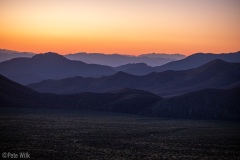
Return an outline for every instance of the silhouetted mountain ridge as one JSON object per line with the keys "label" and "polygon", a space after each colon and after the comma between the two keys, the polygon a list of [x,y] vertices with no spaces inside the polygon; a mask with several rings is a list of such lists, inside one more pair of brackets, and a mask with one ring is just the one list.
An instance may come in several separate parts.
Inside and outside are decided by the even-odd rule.
{"label": "silhouetted mountain ridge", "polygon": [[77,94],[63,95],[47,94],[39,93],[21,85],[14,82],[8,79],[1,75],[0,76],[0,98],[1,102],[0,107],[39,107],[44,108],[42,107],[61,108],[77,108],[85,110],[98,110],[118,112],[132,113],[136,114],[149,112],[151,108],[150,107],[152,104],[161,99],[160,97],[151,93],[144,91],[126,88],[121,90],[103,93],[91,93],[89,92]]}
{"label": "silhouetted mountain ridge", "polygon": [[[119,71],[122,71],[130,74],[137,75],[145,75],[154,72],[160,72],[168,70],[185,70],[189,69],[196,68],[206,63],[219,58],[222,60],[232,62],[240,62],[240,52],[225,54],[216,55],[214,54],[198,54],[192,55],[184,59],[177,61],[171,62],[165,65],[157,67],[153,67],[149,66],[144,63],[132,63],[121,66],[116,67],[102,66],[104,65],[89,64],[79,61],[73,61],[66,58],[56,53],[48,52],[49,53],[35,55],[31,58],[17,58],[0,63],[0,73],[17,82],[23,84],[28,84],[37,82],[48,79],[60,79],[78,76],[87,77],[98,77],[103,76],[112,75]],[[154,54],[150,54],[147,56],[153,57],[157,57],[162,55]],[[117,57],[122,55],[113,55]]]}
{"label": "silhouetted mountain ridge", "polygon": [[41,54],[37,54],[32,57],[32,60],[40,61],[44,61],[55,62],[55,61],[64,62],[64,61],[69,62],[69,60],[63,56],[60,55],[54,52],[46,52],[48,53]]}
{"label": "silhouetted mountain ridge", "polygon": [[223,88],[231,85],[240,82],[240,63],[230,63],[219,60],[215,60],[197,68],[188,70],[178,71],[166,71],[158,73],[154,72],[150,74],[142,76],[138,76],[125,73],[121,71],[111,76],[107,76],[96,78],[90,78],[78,77],[59,80],[54,81],[50,80],[34,84],[27,85],[31,88],[35,89],[40,92],[46,92],[62,94],[76,93],[89,91],[90,92],[107,92],[113,90],[118,90],[124,88],[132,88],[137,89],[144,90],[163,96],[171,96],[190,92],[208,88]]}
{"label": "silhouetted mountain ridge", "polygon": [[211,89],[207,89],[195,92],[193,92],[183,95],[175,97],[169,98],[164,99],[155,103],[152,109],[152,114],[162,117],[182,118],[211,119],[239,119],[240,115],[240,87],[229,90]]}
{"label": "silhouetted mountain ridge", "polygon": [[160,54],[156,53],[152,54],[144,54],[137,56],[128,55],[118,54],[112,54],[94,53],[90,53],[80,52],[82,53],[69,54],[64,56],[72,60],[77,60],[92,64],[97,64],[106,65],[110,66],[115,67],[122,65],[124,65],[134,63],[144,63],[150,66],[159,66],[175,60],[177,60],[185,58],[185,56],[180,54]]}
{"label": "silhouetted mountain ridge", "polygon": [[29,57],[29,58],[35,55],[35,53],[29,52],[22,52],[10,50],[4,49],[0,49],[0,63],[4,61],[6,61],[14,58],[21,57]]}
{"label": "silhouetted mountain ridge", "polygon": [[46,79],[60,79],[64,78],[77,76],[92,77],[115,74],[113,73],[117,72],[109,66],[105,66],[93,64],[87,64],[83,62],[70,60],[58,54],[49,52],[50,53],[40,54],[36,55],[31,58],[17,58],[7,61],[0,63],[0,73],[17,82],[22,84],[26,84],[40,81]]}
{"label": "silhouetted mountain ridge", "polygon": [[221,119],[240,120],[240,87],[229,90],[210,89],[194,92],[179,96],[165,99],[151,93],[144,91],[127,88],[121,90],[102,93],[90,93],[90,92],[66,95],[45,94],[37,92],[16,83],[0,75],[0,100],[1,102],[0,107],[12,107],[51,108],[66,108],[64,109],[77,108],[83,110],[101,111],[120,112],[136,114],[142,114],[142,115],[178,118],[205,119]]}
{"label": "silhouetted mountain ridge", "polygon": [[240,52],[233,52],[235,53],[221,54],[215,54],[207,53],[209,54],[204,53],[200,53],[194,54],[189,56],[184,59],[167,63],[167,64],[157,67],[155,67],[155,71],[160,72],[160,71],[171,70],[185,70],[199,67],[200,66],[216,59],[219,59],[227,62],[238,63],[240,62]]}

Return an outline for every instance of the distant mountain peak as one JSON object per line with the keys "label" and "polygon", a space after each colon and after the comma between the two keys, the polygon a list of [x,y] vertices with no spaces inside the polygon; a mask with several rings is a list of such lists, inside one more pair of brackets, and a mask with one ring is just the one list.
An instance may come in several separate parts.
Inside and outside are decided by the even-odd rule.
{"label": "distant mountain peak", "polygon": [[225,61],[220,59],[216,59],[210,62],[208,63],[228,63]]}
{"label": "distant mountain peak", "polygon": [[204,66],[209,66],[222,65],[229,64],[229,63],[224,61],[220,59],[217,59],[213,60],[203,65]]}
{"label": "distant mountain peak", "polygon": [[144,57],[157,58],[161,58],[159,57],[164,58],[172,58],[176,60],[180,60],[181,59],[186,58],[186,56],[182,54],[177,53],[175,54],[160,53],[150,53],[146,54],[142,54],[137,57]]}
{"label": "distant mountain peak", "polygon": [[48,53],[38,54],[32,57],[34,59],[40,59],[43,60],[41,59],[46,60],[69,60],[63,56],[53,52],[46,52]]}
{"label": "distant mountain peak", "polygon": [[220,59],[216,59],[214,60],[213,60],[199,67],[198,69],[203,70],[207,70],[216,71],[223,70],[235,64],[236,63],[231,63],[224,61]]}
{"label": "distant mountain peak", "polygon": [[145,63],[130,63],[123,65],[117,67],[125,67],[129,66],[136,67],[142,67],[140,66],[145,67],[149,66]]}
{"label": "distant mountain peak", "polygon": [[58,53],[54,52],[47,52],[42,54],[49,54],[56,55],[60,55]]}
{"label": "distant mountain peak", "polygon": [[59,56],[64,57],[58,54],[59,53],[51,52],[45,52],[47,53],[43,53],[35,55],[34,57],[37,56]]}

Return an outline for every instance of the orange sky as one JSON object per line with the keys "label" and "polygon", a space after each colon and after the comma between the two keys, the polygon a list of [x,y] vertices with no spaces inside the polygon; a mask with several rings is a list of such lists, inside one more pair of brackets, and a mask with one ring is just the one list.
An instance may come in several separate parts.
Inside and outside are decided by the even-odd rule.
{"label": "orange sky", "polygon": [[134,55],[153,52],[160,53],[180,53],[188,55],[197,52],[211,52],[216,53],[237,51],[240,50],[240,0],[0,0],[0,48],[22,51],[29,51],[39,53],[50,51],[57,52],[63,54],[78,52],[92,52],[111,53],[132,54]]}

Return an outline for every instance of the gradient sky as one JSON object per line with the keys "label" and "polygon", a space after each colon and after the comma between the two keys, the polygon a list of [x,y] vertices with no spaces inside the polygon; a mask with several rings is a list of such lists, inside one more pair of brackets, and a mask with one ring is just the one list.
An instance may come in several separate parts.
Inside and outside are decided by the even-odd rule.
{"label": "gradient sky", "polygon": [[39,53],[50,51],[57,52],[63,54],[83,51],[88,52],[117,53],[128,54],[159,53],[182,53],[187,55],[197,52],[211,52],[216,53],[237,51],[240,50],[240,0],[0,0],[0,48],[22,51],[29,51]]}

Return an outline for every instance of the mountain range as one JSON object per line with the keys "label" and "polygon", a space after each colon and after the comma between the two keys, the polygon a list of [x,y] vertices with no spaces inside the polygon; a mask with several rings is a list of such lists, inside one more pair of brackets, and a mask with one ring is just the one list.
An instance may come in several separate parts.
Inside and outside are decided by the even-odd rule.
{"label": "mountain range", "polygon": [[238,52],[217,54],[205,53],[197,53],[189,56],[184,59],[176,61],[170,62],[166,64],[155,68],[155,71],[160,72],[160,71],[171,70],[185,70],[193,68],[196,68],[213,60],[218,59],[228,62],[237,63],[235,62],[240,62],[240,51],[238,51]]}
{"label": "mountain range", "polygon": [[117,67],[115,67],[116,70],[125,72],[130,74],[139,75],[143,75],[148,74],[152,72],[160,72],[170,70],[177,71],[182,70],[186,70],[196,68],[209,62],[217,59],[222,60],[227,62],[236,63],[240,63],[240,51],[231,53],[223,54],[215,54],[207,53],[209,54],[203,53],[197,53],[189,56],[183,59],[170,62],[166,64],[153,67],[151,66],[149,66],[143,63],[133,64],[129,64]]}
{"label": "mountain range", "polygon": [[143,54],[138,56],[134,56],[117,54],[110,54],[94,53],[90,53],[80,52],[82,53],[69,54],[64,57],[67,57],[68,59],[82,61],[86,63],[93,64],[97,64],[106,65],[110,66],[115,67],[128,64],[131,63],[144,63],[150,66],[159,66],[167,63],[173,61],[179,60],[184,58],[187,56],[180,54],[167,54],[159,53]]}
{"label": "mountain range", "polygon": [[[1,74],[21,84],[27,84],[39,82],[43,80],[50,79],[60,79],[78,76],[87,77],[97,77],[115,74],[120,71],[134,75],[140,75],[140,76],[152,73],[153,72],[160,72],[168,70],[183,70],[195,68],[208,62],[209,62],[215,58],[219,58],[225,61],[230,62],[240,62],[240,52],[225,54],[216,55],[210,54],[197,54],[193,55],[181,60],[171,62],[167,64],[161,66],[155,67],[151,67],[144,63],[133,63],[120,66],[116,67],[112,67],[104,65],[90,64],[85,63],[80,61],[70,60],[58,54],[49,52],[44,54],[37,54],[30,58],[16,58],[0,63],[0,74]],[[148,56],[156,58],[159,54],[149,54]]]}
{"label": "mountain range", "polygon": [[54,108],[64,108],[68,109],[73,108],[84,110],[120,112],[153,116],[198,119],[219,119],[240,120],[240,87],[228,90],[212,89],[203,90],[182,95],[170,98],[162,98],[149,92],[132,89],[123,89],[121,90],[103,93],[92,93],[88,92],[68,95],[60,95],[40,93],[14,82],[1,75],[0,76],[0,99],[1,103],[0,107],[11,107]]}
{"label": "mountain range", "polygon": [[[135,63],[135,61],[119,66],[111,66],[95,64],[90,64],[75,60],[71,60],[63,56],[51,52],[43,54],[23,53],[5,50],[0,50],[0,56],[5,55],[11,56],[20,55],[25,57],[11,59],[0,63],[0,107],[16,107],[63,108],[67,109],[72,108],[83,110],[119,112],[152,116],[181,118],[202,119],[223,119],[240,120],[240,52],[219,55],[198,53],[180,60],[176,60],[163,65],[154,67],[145,63]],[[152,54],[138,56],[139,57],[150,58],[159,60],[159,57],[169,59],[168,55]],[[26,87],[20,84],[28,84]],[[110,55],[111,58],[117,55]]]}
{"label": "mountain range", "polygon": [[31,88],[40,92],[47,93],[66,94],[70,94],[84,92],[108,92],[114,90],[118,90],[124,88],[130,88],[143,90],[147,91],[163,96],[173,96],[190,92],[208,88],[229,88],[234,87],[240,85],[240,63],[231,63],[225,62],[221,60],[214,60],[197,68],[187,70],[179,71],[173,71],[153,72],[149,74],[142,76],[137,76],[122,72],[119,72],[113,75],[94,78],[88,77],[77,77],[69,78],[58,80],[45,80],[41,82],[28,85]]}
{"label": "mountain range", "polygon": [[125,88],[121,90],[103,93],[90,93],[90,92],[74,94],[65,95],[45,94],[35,91],[12,81],[1,75],[0,76],[0,99],[1,103],[0,107],[29,107],[34,108],[38,107],[45,108],[43,107],[58,108],[77,108],[85,110],[97,110],[118,112],[122,112],[138,114],[145,112],[149,112],[149,108],[152,104],[161,99],[161,97],[145,91],[130,89]]}
{"label": "mountain range", "polygon": [[29,52],[21,52],[15,51],[4,49],[0,49],[0,63],[4,61],[6,61],[14,58],[23,57],[29,57],[29,58],[35,55],[35,53]]}
{"label": "mountain range", "polygon": [[[172,54],[156,53],[144,54],[136,56],[119,54],[111,54],[95,53],[91,53],[79,52],[81,53],[77,53],[62,55],[65,57],[71,60],[75,60],[84,62],[90,64],[97,64],[110,66],[115,67],[122,65],[125,65],[131,63],[145,63],[150,66],[159,66],[167,63],[173,61],[182,59],[186,57],[185,55],[179,54]],[[15,58],[23,57],[27,57],[30,58],[37,54],[36,53],[28,52],[21,52],[10,50],[4,49],[0,49],[0,62],[1,62]]]}
{"label": "mountain range", "polygon": [[23,84],[27,84],[47,79],[59,79],[77,76],[94,77],[114,74],[116,71],[112,68],[108,66],[99,65],[93,64],[87,64],[83,62],[70,60],[62,56],[55,53],[50,52],[48,53],[35,55],[31,58],[15,58],[11,60],[0,63],[0,73],[5,76],[19,83]]}

